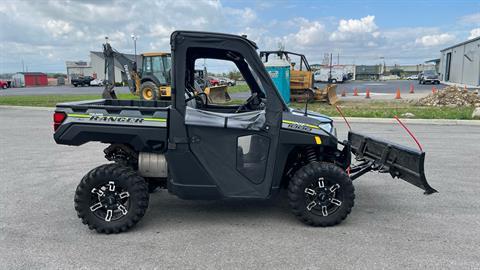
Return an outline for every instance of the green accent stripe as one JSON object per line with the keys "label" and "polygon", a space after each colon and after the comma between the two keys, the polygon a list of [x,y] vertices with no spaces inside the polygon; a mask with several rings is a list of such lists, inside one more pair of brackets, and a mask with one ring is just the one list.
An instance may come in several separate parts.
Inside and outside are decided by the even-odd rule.
{"label": "green accent stripe", "polygon": [[[165,118],[147,117],[149,118],[136,117],[124,116],[106,115],[102,115],[102,117],[125,117],[139,119],[143,119],[144,121],[161,122],[167,122],[167,119]],[[87,114],[67,114],[68,117],[83,118],[89,118],[93,115]]]}
{"label": "green accent stripe", "polygon": [[286,120],[282,120],[283,123],[288,124],[296,124],[306,126],[310,128],[316,129],[320,129],[318,128],[320,127],[312,125],[304,123],[297,122]]}
{"label": "green accent stripe", "polygon": [[144,118],[145,121],[150,121],[163,122],[167,122],[167,119],[163,118]]}
{"label": "green accent stripe", "polygon": [[84,118],[90,118],[90,115],[86,114],[67,114],[68,117]]}

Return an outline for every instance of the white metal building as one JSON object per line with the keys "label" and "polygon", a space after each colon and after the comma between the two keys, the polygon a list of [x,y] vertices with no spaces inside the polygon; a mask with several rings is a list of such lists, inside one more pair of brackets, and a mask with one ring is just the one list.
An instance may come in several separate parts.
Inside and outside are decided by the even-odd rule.
{"label": "white metal building", "polygon": [[476,87],[480,86],[480,37],[475,38],[441,50],[440,65],[439,72],[443,83],[450,83],[462,85],[466,85],[470,87]]}
{"label": "white metal building", "polygon": [[92,76],[92,69],[89,63],[85,61],[66,61],[67,79],[67,81],[68,85],[71,81],[71,80],[82,76]]}
{"label": "white metal building", "polygon": [[[93,76],[104,81],[105,77],[105,61],[104,57],[103,52],[98,52],[90,51],[90,62]],[[126,76],[123,66],[115,59],[115,82],[122,82],[122,78]],[[140,68],[142,64],[140,55],[137,55],[137,67]],[[123,54],[128,58],[133,61],[136,57],[132,54]]]}

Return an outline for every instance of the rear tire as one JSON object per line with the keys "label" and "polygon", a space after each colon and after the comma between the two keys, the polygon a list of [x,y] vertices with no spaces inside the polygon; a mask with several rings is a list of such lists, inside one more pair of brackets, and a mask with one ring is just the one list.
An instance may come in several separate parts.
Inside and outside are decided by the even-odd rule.
{"label": "rear tire", "polygon": [[148,81],[141,84],[140,98],[143,100],[157,100],[158,98],[158,89],[154,82]]}
{"label": "rear tire", "polygon": [[343,221],[351,211],[354,204],[354,187],[351,180],[343,169],[331,163],[319,162],[312,162],[299,169],[294,175],[290,181],[288,189],[288,195],[289,203],[293,213],[299,220],[308,225],[324,227],[337,225]]}
{"label": "rear tire", "polygon": [[92,170],[84,176],[77,188],[74,200],[75,206],[78,216],[91,230],[95,230],[100,233],[117,233],[126,231],[135,225],[144,215],[148,206],[149,197],[147,184],[143,178],[137,175],[135,171],[128,167],[116,164],[105,164]]}

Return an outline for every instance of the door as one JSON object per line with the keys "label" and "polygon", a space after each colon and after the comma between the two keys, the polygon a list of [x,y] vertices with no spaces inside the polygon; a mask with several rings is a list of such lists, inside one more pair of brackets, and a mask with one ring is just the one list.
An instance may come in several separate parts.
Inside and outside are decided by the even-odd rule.
{"label": "door", "polygon": [[203,166],[213,180],[222,195],[226,197],[238,197],[263,198],[268,195],[262,185],[264,183],[268,184],[266,180],[267,167],[272,156],[269,151],[271,147],[270,138],[266,132],[245,130],[234,128],[222,128],[202,126],[191,126],[187,125],[188,132],[191,139],[190,148],[193,154]]}
{"label": "door", "polygon": [[450,76],[451,60],[451,52],[450,52],[446,54],[446,58],[445,75],[445,81],[449,81],[450,80]]}
{"label": "door", "polygon": [[162,85],[166,85],[167,83],[166,69],[165,64],[163,60],[164,57],[162,56],[155,56],[153,57],[152,58],[152,68],[153,76],[155,76],[158,80],[161,86]]}
{"label": "door", "polygon": [[[199,104],[188,102],[185,117],[185,123],[190,140],[189,145],[191,152],[206,171],[224,197],[233,198],[266,198],[270,193],[271,183],[275,157],[276,142],[265,126],[266,120],[266,114],[265,107],[259,106],[246,106],[225,104],[220,102],[216,104],[210,99],[206,104]],[[243,85],[241,94],[242,99],[235,102],[246,104],[249,97],[265,96],[264,93],[252,95],[252,88],[260,89],[258,85],[259,81],[255,80],[251,69],[247,68],[240,73],[244,76],[245,71],[249,73],[247,77],[253,79],[248,83],[257,85]],[[240,74],[229,61],[223,60],[200,59],[196,61],[201,65],[205,64],[209,72],[215,68],[222,68],[235,74]],[[240,78],[243,82],[245,78]]]}

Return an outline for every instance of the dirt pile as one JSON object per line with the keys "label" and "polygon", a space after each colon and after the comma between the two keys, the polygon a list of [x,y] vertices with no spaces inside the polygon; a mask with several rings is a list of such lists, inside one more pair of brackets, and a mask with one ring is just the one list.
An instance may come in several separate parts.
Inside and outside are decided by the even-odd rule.
{"label": "dirt pile", "polygon": [[480,107],[480,98],[477,91],[470,91],[454,86],[449,86],[445,88],[420,99],[418,102],[418,105],[429,106],[447,106],[452,107],[469,106]]}

